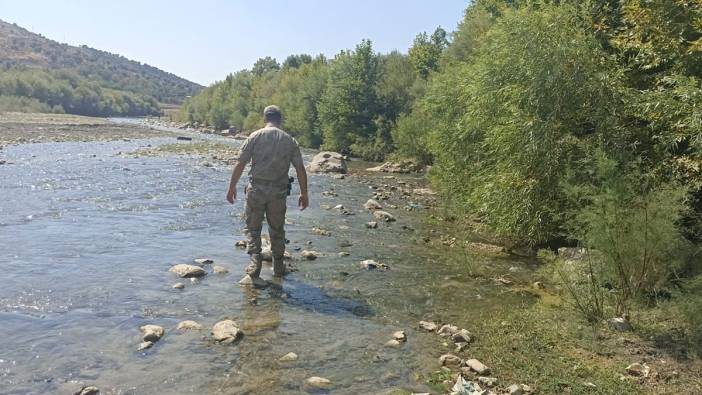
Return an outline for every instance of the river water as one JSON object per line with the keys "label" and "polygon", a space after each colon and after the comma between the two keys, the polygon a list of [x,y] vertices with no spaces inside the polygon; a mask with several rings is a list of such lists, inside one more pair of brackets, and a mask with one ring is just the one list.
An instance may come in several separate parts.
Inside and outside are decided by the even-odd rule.
{"label": "river water", "polygon": [[[299,257],[298,249],[313,249],[325,255],[314,261],[294,261],[299,270],[286,277],[281,289],[247,290],[237,284],[249,259],[246,254],[233,246],[241,237],[243,201],[230,205],[224,201],[230,170],[226,165],[205,166],[202,159],[187,157],[135,157],[117,154],[175,141],[171,137],[145,140],[77,143],[44,143],[9,146],[0,153],[10,164],[0,166],[0,260],[3,264],[0,296],[0,394],[70,393],[83,385],[97,385],[104,394],[243,394],[306,393],[302,383],[309,376],[323,376],[334,382],[333,394],[381,393],[394,387],[427,392],[424,376],[439,368],[437,357],[446,351],[438,337],[415,329],[422,318],[455,323],[468,329],[474,317],[488,317],[491,308],[523,302],[523,297],[489,281],[471,279],[465,271],[466,265],[479,265],[500,274],[515,266],[526,269],[527,263],[512,259],[449,254],[426,247],[422,239],[427,233],[420,213],[393,210],[399,221],[369,231],[363,225],[373,217],[361,207],[373,191],[356,177],[338,180],[323,176],[311,176],[311,208],[301,213],[289,198],[288,249]],[[210,273],[200,282],[186,281],[183,291],[171,288],[179,279],[167,270],[175,263],[190,263],[197,257],[208,257],[231,271],[225,275]],[[234,345],[214,344],[208,337],[211,325],[225,318],[235,319],[246,335]],[[139,353],[140,325],[155,324],[165,327],[166,335],[150,349]],[[408,341],[397,350],[383,346],[396,330],[407,330]],[[372,258],[392,267],[384,272],[362,270],[359,261]],[[179,332],[175,325],[188,318],[206,326],[204,331]],[[299,354],[299,361],[281,364],[278,359],[289,351]],[[323,207],[341,204],[357,215],[347,215]],[[332,231],[331,237],[312,234],[313,226]],[[378,183],[389,182],[380,175],[363,179]],[[231,139],[213,138],[227,144],[239,144]],[[351,253],[347,258],[337,255],[341,250]],[[270,267],[262,276],[271,277]]]}

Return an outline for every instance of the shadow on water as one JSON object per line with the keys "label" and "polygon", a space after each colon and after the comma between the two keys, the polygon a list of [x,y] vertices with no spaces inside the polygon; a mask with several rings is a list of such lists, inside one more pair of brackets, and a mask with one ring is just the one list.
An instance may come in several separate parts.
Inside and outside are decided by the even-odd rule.
{"label": "shadow on water", "polygon": [[271,286],[271,295],[275,297],[280,297],[285,304],[306,310],[310,312],[328,315],[337,316],[351,315],[359,317],[372,317],[376,314],[366,302],[348,297],[331,295],[325,292],[321,289],[299,280],[289,278],[284,280],[283,285],[275,285]]}

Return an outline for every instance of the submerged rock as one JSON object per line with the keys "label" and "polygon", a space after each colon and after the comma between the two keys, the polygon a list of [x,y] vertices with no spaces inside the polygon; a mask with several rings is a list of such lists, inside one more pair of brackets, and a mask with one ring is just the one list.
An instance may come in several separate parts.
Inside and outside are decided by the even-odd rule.
{"label": "submerged rock", "polygon": [[196,264],[201,266],[203,265],[212,264],[215,262],[211,259],[205,258],[198,258],[194,260],[195,265]]}
{"label": "submerged rock", "polygon": [[391,339],[385,343],[385,346],[388,347],[396,348],[400,346],[401,344],[401,342],[399,340],[395,339]]}
{"label": "submerged rock", "polygon": [[385,270],[389,269],[389,267],[383,263],[379,263],[373,260],[365,260],[360,263],[363,268],[367,270]]}
{"label": "submerged rock", "polygon": [[385,211],[377,210],[378,211],[374,211],[373,215],[377,220],[381,220],[387,222],[392,222],[396,221],[395,217],[391,214]]}
{"label": "submerged rock", "polygon": [[190,320],[187,320],[180,322],[177,327],[178,330],[185,330],[183,331],[192,330],[199,330],[204,329],[202,325],[194,321]]}
{"label": "submerged rock", "polygon": [[142,337],[144,341],[155,342],[159,340],[165,333],[164,329],[161,326],[149,324],[140,327],[140,331],[143,333],[143,337]]}
{"label": "submerged rock", "polygon": [[383,207],[379,202],[373,199],[369,199],[364,205],[364,209],[365,208],[369,210],[375,210],[382,209]]}
{"label": "submerged rock", "polygon": [[258,288],[264,288],[268,286],[269,285],[266,281],[259,277],[252,278],[250,275],[245,275],[239,282],[240,285],[245,286],[252,286]]}
{"label": "submerged rock", "polygon": [[175,289],[184,289],[185,287],[185,285],[183,283],[179,282],[177,283],[175,283],[172,287]]}
{"label": "submerged rock", "polygon": [[370,222],[368,222],[365,224],[366,228],[371,229],[377,229],[378,227],[378,222],[372,221]]}
{"label": "submerged rock", "polygon": [[80,390],[76,391],[73,395],[99,395],[100,391],[97,387],[93,386],[85,386],[80,389]]}
{"label": "submerged rock", "polygon": [[279,361],[284,362],[290,362],[295,361],[298,359],[298,355],[297,354],[293,352],[290,352],[279,358]]}
{"label": "submerged rock", "polygon": [[178,276],[182,278],[201,277],[206,275],[206,271],[202,268],[197,266],[185,264],[178,264],[171,267],[169,271],[174,273],[178,275]]}
{"label": "submerged rock", "polygon": [[305,380],[305,384],[308,388],[315,389],[329,389],[333,388],[333,383],[329,379],[321,377],[314,376]]}
{"label": "submerged rock", "polygon": [[437,330],[438,329],[438,325],[436,323],[428,321],[420,321],[419,323],[419,327],[424,330],[426,331],[433,332]]}
{"label": "submerged rock", "polygon": [[236,322],[229,320],[224,320],[215,324],[212,329],[212,334],[215,340],[220,343],[226,344],[231,343],[239,339],[243,334],[240,329]]}
{"label": "submerged rock", "polygon": [[308,260],[314,260],[318,258],[320,254],[318,252],[311,250],[304,250],[300,253],[301,257],[302,257]]}
{"label": "submerged rock", "polygon": [[137,349],[137,351],[142,351],[151,348],[154,344],[154,342],[148,341],[144,341],[140,343]]}
{"label": "submerged rock", "polygon": [[226,268],[222,266],[215,265],[213,268],[213,272],[216,274],[225,274],[229,273],[229,270]]}
{"label": "submerged rock", "polygon": [[327,152],[321,152],[314,156],[308,167],[309,171],[315,173],[339,173],[343,174],[347,172],[347,166],[344,157],[338,153],[325,151]]}
{"label": "submerged rock", "polygon": [[405,332],[406,331],[397,331],[393,333],[393,338],[398,341],[400,342],[404,342],[407,340],[407,336]]}

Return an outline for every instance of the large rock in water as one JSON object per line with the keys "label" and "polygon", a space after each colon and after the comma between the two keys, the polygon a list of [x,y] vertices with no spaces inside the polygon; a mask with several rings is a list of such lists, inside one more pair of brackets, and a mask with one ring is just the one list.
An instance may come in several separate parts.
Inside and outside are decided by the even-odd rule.
{"label": "large rock in water", "polygon": [[212,330],[212,333],[215,340],[221,343],[231,343],[235,341],[241,337],[242,333],[235,321],[229,320],[224,320],[215,324]]}
{"label": "large rock in water", "polygon": [[206,275],[206,271],[202,268],[197,266],[185,264],[178,264],[170,268],[169,271],[174,273],[183,278],[201,277]]}
{"label": "large rock in water", "polygon": [[309,167],[310,172],[319,173],[340,173],[345,174],[347,171],[347,165],[342,155],[335,152],[321,152],[314,156],[308,167]]}

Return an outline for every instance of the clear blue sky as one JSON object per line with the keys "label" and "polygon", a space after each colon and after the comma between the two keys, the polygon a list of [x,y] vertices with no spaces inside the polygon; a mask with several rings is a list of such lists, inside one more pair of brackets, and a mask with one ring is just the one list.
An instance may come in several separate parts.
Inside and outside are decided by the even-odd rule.
{"label": "clear blue sky", "polygon": [[85,45],[115,53],[152,65],[205,85],[224,78],[228,73],[250,67],[259,57],[274,56],[281,62],[290,53],[324,54],[331,57],[341,49],[352,48],[364,38],[372,39],[376,51],[387,52],[395,49],[406,52],[418,32],[430,32],[439,25],[452,32],[461,19],[469,0],[289,0],[240,1],[208,0],[189,1],[141,0],[53,0],[0,0],[0,18],[52,39],[74,45]]}

